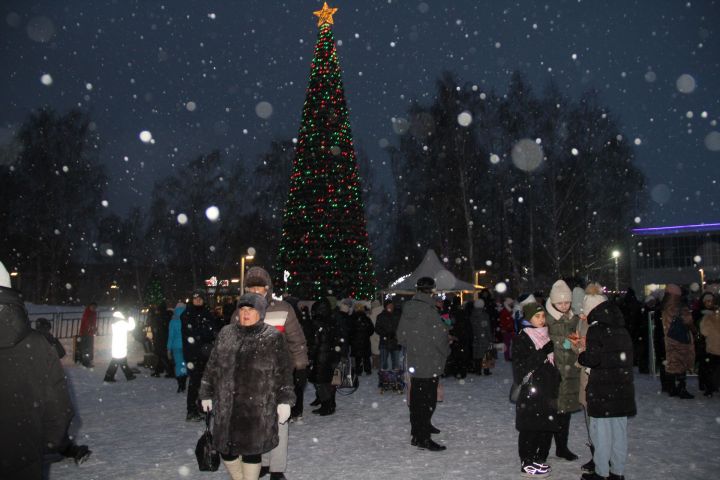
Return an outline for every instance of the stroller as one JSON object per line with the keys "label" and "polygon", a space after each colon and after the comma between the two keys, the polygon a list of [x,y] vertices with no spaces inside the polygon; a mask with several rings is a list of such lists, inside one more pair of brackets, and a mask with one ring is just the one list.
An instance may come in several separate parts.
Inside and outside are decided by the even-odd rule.
{"label": "stroller", "polygon": [[400,394],[404,393],[405,385],[404,372],[401,370],[378,370],[378,386],[380,394],[384,394],[386,392],[394,392]]}
{"label": "stroller", "polygon": [[348,356],[341,359],[335,369],[331,383],[336,389],[337,393],[344,395],[349,395],[355,392],[359,387],[359,380],[353,368],[353,363],[349,356]]}

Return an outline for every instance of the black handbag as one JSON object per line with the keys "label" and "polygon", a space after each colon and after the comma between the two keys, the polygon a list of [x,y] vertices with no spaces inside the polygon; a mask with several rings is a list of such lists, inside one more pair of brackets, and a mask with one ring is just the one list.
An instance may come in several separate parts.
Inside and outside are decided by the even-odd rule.
{"label": "black handbag", "polygon": [[206,411],[206,419],[205,417],[206,429],[198,441],[196,446],[195,453],[200,471],[217,471],[220,463],[220,454],[212,448],[212,434],[210,430],[210,425],[211,413]]}

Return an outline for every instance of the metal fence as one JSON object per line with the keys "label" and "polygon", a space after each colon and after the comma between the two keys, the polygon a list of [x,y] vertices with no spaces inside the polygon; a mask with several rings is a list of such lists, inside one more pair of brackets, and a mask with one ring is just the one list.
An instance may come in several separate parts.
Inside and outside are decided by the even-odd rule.
{"label": "metal fence", "polygon": [[[83,309],[78,311],[63,311],[33,312],[30,316],[31,327],[35,329],[37,319],[42,318],[48,319],[52,324],[51,332],[57,339],[70,338],[79,335],[80,325],[83,313]],[[113,310],[97,310],[97,325],[98,329],[97,336],[111,335],[111,327],[113,320]],[[135,318],[139,328],[145,323],[145,314],[136,310],[126,314],[131,315]]]}

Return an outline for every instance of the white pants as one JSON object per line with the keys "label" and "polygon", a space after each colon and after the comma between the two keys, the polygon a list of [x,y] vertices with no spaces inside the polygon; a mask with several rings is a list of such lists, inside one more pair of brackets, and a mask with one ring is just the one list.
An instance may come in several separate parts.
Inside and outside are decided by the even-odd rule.
{"label": "white pants", "polygon": [[270,472],[276,472],[280,473],[285,472],[287,465],[288,439],[289,435],[289,421],[284,424],[278,424],[278,428],[279,444],[272,450],[262,455],[262,466],[269,467]]}

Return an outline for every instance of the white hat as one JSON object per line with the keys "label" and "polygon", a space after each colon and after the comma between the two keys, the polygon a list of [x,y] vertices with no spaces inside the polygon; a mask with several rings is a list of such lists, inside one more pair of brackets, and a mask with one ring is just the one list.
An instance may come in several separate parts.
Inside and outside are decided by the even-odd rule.
{"label": "white hat", "polygon": [[550,299],[552,304],[557,304],[563,302],[572,302],[572,293],[570,289],[564,280],[557,280],[552,286],[550,293]]}
{"label": "white hat", "polygon": [[590,283],[586,289],[586,294],[583,300],[583,306],[582,308],[584,315],[588,316],[593,309],[602,303],[606,302],[608,300],[606,296],[602,293],[602,288],[599,284],[595,283]]}
{"label": "white hat", "polygon": [[11,288],[11,283],[10,276],[8,272],[2,262],[0,260],[0,287]]}

